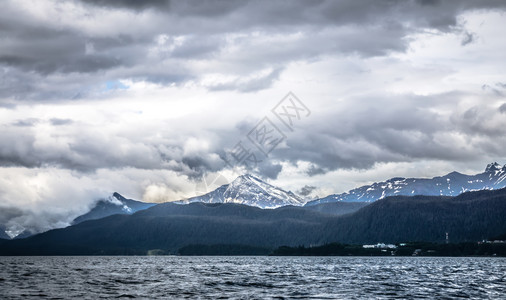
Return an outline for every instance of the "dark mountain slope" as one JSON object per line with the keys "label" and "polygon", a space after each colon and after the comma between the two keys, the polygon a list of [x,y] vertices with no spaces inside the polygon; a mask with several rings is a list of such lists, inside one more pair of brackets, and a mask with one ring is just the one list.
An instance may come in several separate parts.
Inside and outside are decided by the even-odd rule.
{"label": "dark mountain slope", "polygon": [[8,236],[3,228],[0,228],[0,239],[10,239],[10,237]]}
{"label": "dark mountain slope", "polygon": [[88,221],[63,229],[52,230],[24,240],[14,241],[7,247],[0,250],[1,254],[13,253],[24,254],[144,254],[151,249],[162,249],[174,252],[181,247],[190,244],[235,244],[254,245],[262,247],[276,247],[282,245],[295,245],[307,243],[320,243],[317,233],[321,232],[323,220],[329,216],[301,208],[285,207],[274,210],[263,210],[259,208],[235,204],[211,204],[195,203],[184,205],[165,203],[130,216],[124,215],[116,215],[97,220]]}
{"label": "dark mountain slope", "polygon": [[336,215],[343,215],[353,213],[357,211],[361,208],[371,204],[370,202],[343,202],[331,202],[318,204],[314,205],[306,206],[304,208],[311,210],[317,211],[322,213]]}
{"label": "dark mountain slope", "polygon": [[333,220],[327,224],[326,231],[330,233],[328,241],[340,241],[350,243],[367,243],[386,242],[393,243],[411,241],[420,241],[443,242],[448,231],[450,242],[477,241],[497,235],[506,231],[506,189],[492,191],[468,192],[456,197],[420,196],[408,197],[404,196],[390,197],[376,202],[361,209],[356,213],[342,218]]}
{"label": "dark mountain slope", "polygon": [[456,197],[421,196],[411,197],[402,196],[386,198],[361,208],[354,213],[341,216],[321,213],[302,207],[283,207],[276,209],[264,209],[236,204],[214,204],[194,203],[187,205],[168,203],[157,205],[131,215],[116,215],[97,220],[86,221],[64,229],[54,230],[21,240],[4,241],[0,249],[0,254],[6,255],[83,254],[146,254],[148,250],[158,249],[174,253],[180,248],[189,245],[247,245],[271,249],[280,246],[316,245],[331,242],[368,244],[380,242],[391,243],[413,241],[444,242],[445,232],[449,232],[450,242],[475,241],[506,233],[506,189],[492,191],[469,192]]}

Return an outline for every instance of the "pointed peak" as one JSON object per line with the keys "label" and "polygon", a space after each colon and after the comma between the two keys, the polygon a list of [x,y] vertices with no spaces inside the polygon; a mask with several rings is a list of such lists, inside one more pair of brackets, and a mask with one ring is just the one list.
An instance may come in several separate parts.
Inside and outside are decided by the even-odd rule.
{"label": "pointed peak", "polygon": [[116,192],[114,192],[112,196],[118,200],[124,200],[127,199],[120,194]]}
{"label": "pointed peak", "polygon": [[239,176],[235,179],[238,180],[256,181],[260,181],[263,182],[262,180],[257,177],[254,176],[250,174],[244,174]]}
{"label": "pointed peak", "polygon": [[115,205],[123,205],[123,201],[127,199],[123,197],[123,196],[116,192],[115,192],[111,195],[110,195],[106,198],[100,200],[99,202],[111,203]]}
{"label": "pointed peak", "polygon": [[[485,172],[493,172],[499,170],[501,170],[502,166],[496,162],[488,164],[485,170]],[[505,166],[506,168],[506,165]]]}
{"label": "pointed peak", "polygon": [[263,189],[267,187],[275,187],[270,184],[255,176],[250,174],[243,174],[245,175],[238,176],[230,185],[231,187],[246,186],[256,186]]}

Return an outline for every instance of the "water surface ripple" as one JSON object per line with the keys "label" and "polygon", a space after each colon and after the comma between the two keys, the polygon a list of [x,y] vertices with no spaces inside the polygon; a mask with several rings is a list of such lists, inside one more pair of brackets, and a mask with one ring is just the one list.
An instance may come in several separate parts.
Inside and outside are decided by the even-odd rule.
{"label": "water surface ripple", "polygon": [[506,299],[506,258],[439,258],[417,257],[186,257],[158,256],[154,257],[0,257],[0,298],[5,299],[28,299],[32,298],[63,299],[140,298],[257,299],[420,299],[427,298],[450,299],[459,298],[482,299]]}

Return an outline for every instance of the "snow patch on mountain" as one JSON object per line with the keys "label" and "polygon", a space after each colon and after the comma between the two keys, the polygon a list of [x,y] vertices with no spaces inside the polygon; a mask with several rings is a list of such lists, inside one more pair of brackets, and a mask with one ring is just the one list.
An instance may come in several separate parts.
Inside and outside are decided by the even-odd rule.
{"label": "snow patch on mountain", "polygon": [[293,193],[271,185],[254,176],[247,174],[239,177],[229,184],[223,185],[211,192],[204,195],[191,198],[185,200],[177,201],[174,203],[184,204],[196,202],[213,203],[235,203],[264,208],[275,208],[288,205],[300,206],[304,204],[304,200]]}
{"label": "snow patch on mountain", "polygon": [[118,193],[116,192],[106,198],[99,200],[95,205],[89,212],[74,219],[73,224],[76,224],[88,220],[96,219],[106,217],[115,214],[132,214],[136,212],[150,207],[155,205],[155,203],[147,203],[134,200],[130,199],[127,199]]}
{"label": "snow patch on mountain", "polygon": [[305,205],[313,205],[321,203],[334,202],[340,201],[355,202],[361,201],[372,202],[389,196],[402,195],[456,196],[464,192],[471,191],[500,189],[506,187],[506,165],[502,166],[495,162],[487,165],[485,172],[474,175],[467,175],[456,172],[452,172],[444,176],[430,178],[406,178],[396,177],[383,182],[379,182],[357,188],[345,193],[332,195],[309,202]]}

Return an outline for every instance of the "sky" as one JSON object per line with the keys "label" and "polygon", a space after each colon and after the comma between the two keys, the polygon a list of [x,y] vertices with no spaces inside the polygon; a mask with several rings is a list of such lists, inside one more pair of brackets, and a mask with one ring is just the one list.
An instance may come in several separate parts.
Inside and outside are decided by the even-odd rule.
{"label": "sky", "polygon": [[433,177],[455,171],[470,174],[481,173],[489,162],[506,163],[506,37],[506,2],[489,0],[449,1],[426,0],[254,1],[76,0],[72,1],[8,0],[0,2],[0,205],[0,224],[12,231],[27,229],[37,231],[66,226],[77,216],[86,212],[96,201],[116,191],[129,198],[152,202],[174,201],[204,193],[245,173],[252,173],[270,183],[312,199],[394,177]]}

